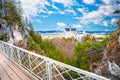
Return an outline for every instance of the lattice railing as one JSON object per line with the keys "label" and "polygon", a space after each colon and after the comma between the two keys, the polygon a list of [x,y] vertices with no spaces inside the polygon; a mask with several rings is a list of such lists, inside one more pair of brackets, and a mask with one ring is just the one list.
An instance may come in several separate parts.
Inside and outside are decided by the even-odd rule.
{"label": "lattice railing", "polygon": [[0,51],[6,55],[12,60],[17,63],[21,66],[27,70],[31,73],[38,78],[42,80],[110,80],[101,76],[99,76],[95,74],[79,69],[68,65],[54,60],[47,57],[43,56],[37,54],[26,50],[15,46],[7,43],[5,42],[0,41]]}

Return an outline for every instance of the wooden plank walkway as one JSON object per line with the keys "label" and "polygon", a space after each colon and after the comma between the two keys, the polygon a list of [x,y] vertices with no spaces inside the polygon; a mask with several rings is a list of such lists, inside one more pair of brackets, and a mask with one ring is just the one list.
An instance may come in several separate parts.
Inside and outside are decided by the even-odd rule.
{"label": "wooden plank walkway", "polygon": [[8,58],[4,55],[0,53],[0,80],[39,80],[36,78],[31,74],[24,70],[14,63]]}

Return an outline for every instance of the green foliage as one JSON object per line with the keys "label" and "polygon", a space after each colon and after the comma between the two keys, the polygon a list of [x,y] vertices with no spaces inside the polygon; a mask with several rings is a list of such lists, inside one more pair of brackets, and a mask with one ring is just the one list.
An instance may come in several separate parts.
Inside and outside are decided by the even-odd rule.
{"label": "green foliage", "polygon": [[113,14],[117,14],[120,13],[120,10],[117,10],[113,12]]}
{"label": "green foliage", "polygon": [[110,36],[106,36],[101,42],[100,40],[100,44],[103,48],[104,49],[108,43],[110,39]]}
{"label": "green foliage", "polygon": [[[97,52],[100,50],[101,50],[101,46],[99,44],[92,42],[93,43],[88,42],[86,43],[80,43],[75,47],[74,54],[76,56],[78,65],[80,66],[78,67],[85,70],[89,70],[89,68],[90,64],[91,64],[97,60],[98,62],[97,58],[100,58],[98,57],[92,57],[96,55],[94,54],[102,56]],[[97,53],[99,54],[96,54]],[[91,57],[93,58],[90,58]]]}
{"label": "green foliage", "polygon": [[50,41],[47,40],[41,43],[41,47],[45,52],[47,56],[56,60],[63,61],[64,60],[63,56],[56,46]]}
{"label": "green foliage", "polygon": [[[30,42],[28,44],[33,46],[32,46],[29,46],[29,50],[33,49],[33,47],[34,45],[34,49],[35,47],[36,52],[38,48],[37,47],[35,44],[36,43],[39,47],[39,48],[42,50],[38,53],[42,54],[41,53],[53,59],[66,63],[73,66],[76,66],[76,64],[74,60],[67,58],[69,57],[64,56],[62,52],[50,41],[48,40],[42,41],[41,36],[40,34],[39,36],[39,34],[32,31],[30,33],[31,37],[28,38],[28,42]],[[34,41],[34,44],[35,45],[31,44],[32,43],[33,43]],[[44,53],[42,52],[41,51],[44,51]]]}
{"label": "green foliage", "polygon": [[94,42],[93,41],[90,45],[92,45],[89,47],[93,49],[91,50],[94,51],[98,52],[102,50],[103,50],[103,46],[100,45],[100,43]]}
{"label": "green foliage", "polygon": [[72,75],[73,78],[79,77],[78,73],[77,73],[73,71],[69,71],[69,73],[70,74],[65,73],[61,74],[64,76],[65,80],[71,80],[71,76],[70,78],[69,74],[71,75]]}
{"label": "green foliage", "polygon": [[[101,53],[104,49],[107,44],[109,39],[110,39],[109,37],[105,37],[102,41],[97,41],[95,37],[90,37],[92,36],[88,35],[85,37],[83,42],[82,43],[78,43],[78,44],[75,48],[74,53],[75,59],[71,59],[63,55],[63,53],[51,42],[53,41],[48,40],[42,41],[41,37],[42,36],[32,31],[30,33],[31,37],[27,37],[28,39],[28,49],[36,52],[40,54],[42,54],[42,50],[44,52],[44,56],[45,54],[46,56],[51,58],[65,63],[71,65],[85,70],[89,70],[89,68],[90,64],[91,64],[95,62],[100,62],[102,58],[102,54]],[[72,39],[67,39],[69,40],[65,40],[68,41],[72,41]],[[66,76],[66,74],[63,75]],[[75,76],[77,75],[75,74],[74,74]]]}
{"label": "green foliage", "polygon": [[[6,19],[6,20],[9,25],[14,25],[12,24],[16,23],[20,26],[23,27],[23,25],[21,21],[21,17],[17,10],[17,9],[13,2],[9,1],[6,1],[4,5],[4,6],[5,11],[4,9],[5,13],[4,11],[5,15],[4,13],[5,16],[2,18]],[[3,6],[0,6],[0,10],[1,8],[2,10]],[[1,13],[0,13],[1,16],[3,14]]]}
{"label": "green foliage", "polygon": [[2,8],[3,8],[1,4],[0,7],[0,18],[2,14]]}
{"label": "green foliage", "polygon": [[75,41],[78,41],[76,40],[75,39],[74,37],[68,38],[63,37],[63,38],[66,42],[70,42],[74,40]]}
{"label": "green foliage", "polygon": [[0,18],[2,16],[1,12],[0,14]]}
{"label": "green foliage", "polygon": [[77,65],[75,61],[75,60],[69,58],[63,55],[63,54],[51,41],[47,40],[43,41],[45,42],[42,42],[40,46],[41,46],[42,50],[46,51],[45,52],[45,55],[49,57],[58,61],[60,61],[67,64],[74,66],[78,67],[77,66]]}
{"label": "green foliage", "polygon": [[93,39],[89,37],[91,36],[87,35],[82,43],[79,43],[75,48],[74,52],[74,56],[75,56],[77,61],[76,61],[78,65],[78,67],[85,70],[89,70],[89,66],[93,63],[96,62],[100,62],[102,58],[102,52],[106,46],[109,40],[109,37],[105,37],[102,41],[96,41],[96,40],[94,37]]}
{"label": "green foliage", "polygon": [[33,32],[35,31],[31,31],[30,34],[35,42],[35,43],[40,44],[41,44],[42,40],[41,35],[38,35],[40,34]]}
{"label": "green foliage", "polygon": [[7,34],[5,33],[1,35],[0,36],[0,40],[7,42],[8,40]]}
{"label": "green foliage", "polygon": [[110,33],[110,38],[113,39],[117,39],[117,35],[113,33],[111,35]]}
{"label": "green foliage", "polygon": [[40,51],[39,48],[39,47],[36,43],[32,43],[29,48],[29,50],[36,51]]}
{"label": "green foliage", "polygon": [[29,22],[29,26],[31,31],[34,31],[33,26],[31,22]]}
{"label": "green foliage", "polygon": [[84,38],[84,42],[86,42],[90,40],[90,35],[87,34]]}
{"label": "green foliage", "polygon": [[2,24],[0,24],[0,30],[2,28]]}
{"label": "green foliage", "polygon": [[42,52],[41,51],[41,49],[38,44],[33,41],[32,37],[27,37],[28,40],[27,47],[28,50],[34,51],[38,53]]}

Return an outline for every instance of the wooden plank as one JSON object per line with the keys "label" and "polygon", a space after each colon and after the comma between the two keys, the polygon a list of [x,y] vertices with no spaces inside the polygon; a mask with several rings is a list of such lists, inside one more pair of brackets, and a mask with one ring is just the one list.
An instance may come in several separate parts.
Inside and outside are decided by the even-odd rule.
{"label": "wooden plank", "polygon": [[0,63],[1,63],[3,67],[5,72],[7,72],[8,76],[10,76],[11,80],[21,80],[18,75],[16,75],[14,71],[10,68],[2,58],[0,54]]}
{"label": "wooden plank", "polygon": [[8,62],[6,63],[10,66],[8,67],[11,67],[12,71],[13,69],[14,71],[18,76],[19,74],[19,77],[23,80],[36,80],[28,76],[21,70],[20,69],[19,67],[12,62],[5,56],[2,54],[0,54],[0,57],[6,62]]}
{"label": "wooden plank", "polygon": [[6,72],[5,70],[4,72],[4,69],[1,64],[0,62],[0,80],[10,80],[10,78]]}

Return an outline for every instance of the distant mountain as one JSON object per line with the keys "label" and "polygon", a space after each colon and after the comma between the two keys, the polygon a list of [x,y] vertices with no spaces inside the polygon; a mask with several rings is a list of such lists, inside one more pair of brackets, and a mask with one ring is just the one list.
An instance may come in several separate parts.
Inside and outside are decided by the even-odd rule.
{"label": "distant mountain", "polygon": [[35,32],[42,33],[59,33],[64,31],[56,30],[50,30],[48,31],[37,31]]}
{"label": "distant mountain", "polygon": [[[91,34],[100,34],[107,35],[113,33],[115,31],[86,31],[86,33]],[[51,30],[47,31],[35,31],[41,34],[52,33],[63,33],[65,31],[55,30]],[[84,31],[79,31],[77,32],[81,34],[83,32]]]}

